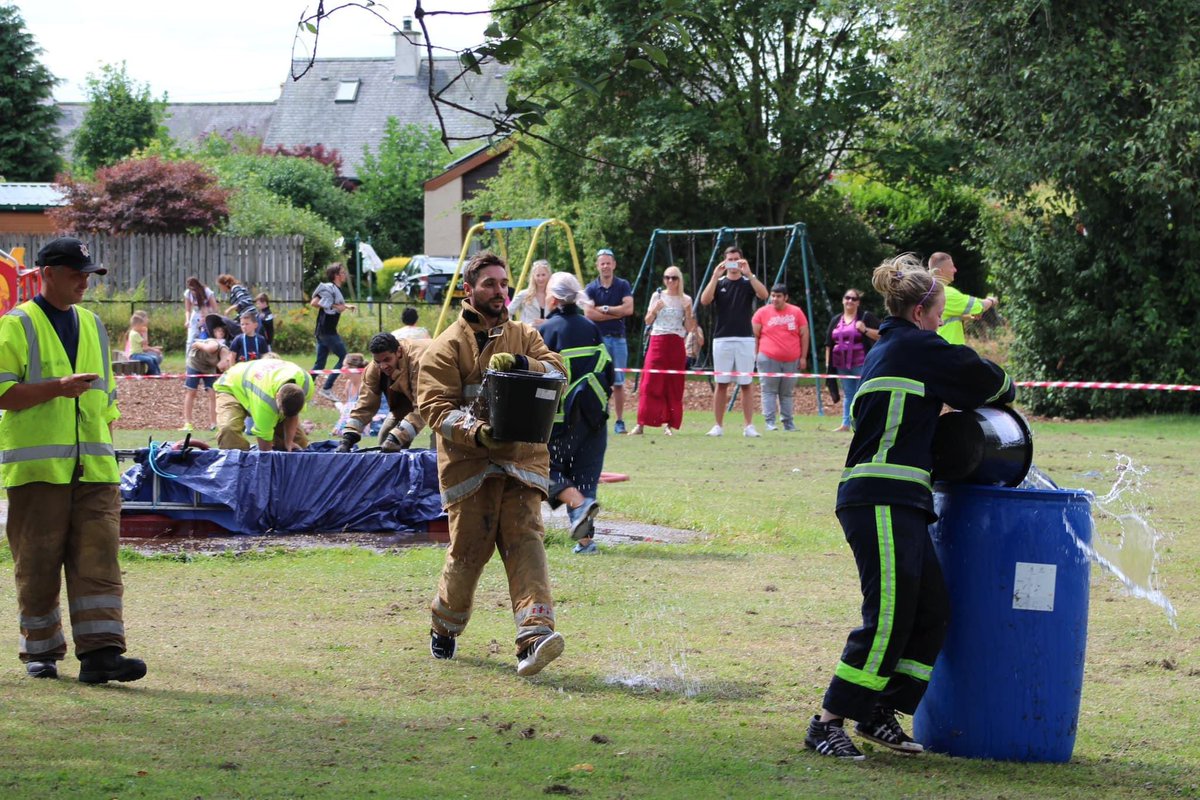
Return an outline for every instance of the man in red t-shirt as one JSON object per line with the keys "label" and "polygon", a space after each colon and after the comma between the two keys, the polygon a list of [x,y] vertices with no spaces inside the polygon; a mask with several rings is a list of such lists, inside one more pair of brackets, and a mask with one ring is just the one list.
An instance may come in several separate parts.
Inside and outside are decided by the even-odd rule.
{"label": "man in red t-shirt", "polygon": [[[800,308],[788,303],[788,292],[785,284],[781,283],[772,287],[769,304],[759,309],[752,317],[752,325],[756,343],[757,371],[769,373],[794,373],[797,369],[808,370],[809,328],[807,318]],[[762,409],[768,431],[778,430],[775,421],[777,408],[784,431],[795,431],[793,420],[793,393],[797,377],[761,377]]]}

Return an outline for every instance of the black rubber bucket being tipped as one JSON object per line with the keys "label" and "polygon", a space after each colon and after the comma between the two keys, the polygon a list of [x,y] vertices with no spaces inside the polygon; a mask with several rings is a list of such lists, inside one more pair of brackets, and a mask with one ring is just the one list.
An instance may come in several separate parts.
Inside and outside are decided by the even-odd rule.
{"label": "black rubber bucket being tipped", "polygon": [[1028,473],[1033,461],[1032,433],[1021,414],[1006,406],[989,406],[967,411],[946,413],[939,418],[933,441],[933,480],[940,481],[1011,487],[1017,487]]}
{"label": "black rubber bucket being tipped", "polygon": [[489,408],[489,420],[496,440],[546,444],[550,438],[561,395],[565,387],[566,379],[560,372],[547,373],[519,370],[502,372],[490,370],[485,372],[484,395]]}

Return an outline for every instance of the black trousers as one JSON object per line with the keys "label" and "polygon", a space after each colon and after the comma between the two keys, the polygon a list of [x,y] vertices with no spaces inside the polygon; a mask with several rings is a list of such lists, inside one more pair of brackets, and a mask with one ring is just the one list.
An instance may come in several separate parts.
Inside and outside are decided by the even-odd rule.
{"label": "black trousers", "polygon": [[868,719],[877,704],[911,715],[923,697],[949,621],[949,603],[942,573],[930,540],[926,512],[908,506],[854,506],[836,512],[857,563],[862,593],[862,624],[850,633],[822,706],[832,714],[860,721]]}

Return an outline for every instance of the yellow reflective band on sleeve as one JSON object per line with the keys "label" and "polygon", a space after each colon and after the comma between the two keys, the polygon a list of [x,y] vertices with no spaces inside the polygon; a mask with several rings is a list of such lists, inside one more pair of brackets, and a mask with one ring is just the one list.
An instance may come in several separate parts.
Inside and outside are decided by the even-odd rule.
{"label": "yellow reflective band on sleeve", "polygon": [[1004,380],[999,390],[986,401],[990,403],[994,401],[1003,395],[1008,391],[1012,383],[1011,378],[1006,372],[1004,375]]}
{"label": "yellow reflective band on sleeve", "polygon": [[857,394],[862,394],[876,391],[905,392],[914,394],[923,397],[925,392],[923,383],[910,379],[895,377],[881,377],[868,379],[860,385]]}

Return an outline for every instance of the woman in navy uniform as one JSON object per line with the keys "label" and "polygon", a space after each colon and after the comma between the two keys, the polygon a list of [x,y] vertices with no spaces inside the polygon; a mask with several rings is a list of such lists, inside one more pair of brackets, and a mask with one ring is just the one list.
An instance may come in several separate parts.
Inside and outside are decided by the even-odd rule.
{"label": "woman in navy uniform", "polygon": [[935,520],[931,489],[932,439],[944,404],[960,410],[1013,400],[1015,393],[1011,379],[1000,367],[978,356],[969,346],[949,344],[937,334],[945,299],[943,284],[911,254],[885,261],[872,275],[872,285],[884,298],[888,316],[880,328],[880,338],[868,355],[852,411],[854,433],[838,491],[836,512],[857,563],[863,597],[861,625],[850,633],[819,713],[810,721],[804,746],[821,754],[860,761],[863,756],[843,729],[843,719],[854,719],[859,736],[899,752],[919,754],[924,748],[903,731],[895,714],[912,714],[923,696],[944,637],[949,615],[949,604],[941,571],[928,534],[928,525]]}

